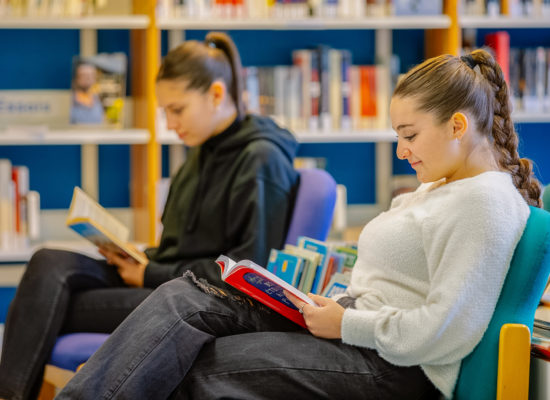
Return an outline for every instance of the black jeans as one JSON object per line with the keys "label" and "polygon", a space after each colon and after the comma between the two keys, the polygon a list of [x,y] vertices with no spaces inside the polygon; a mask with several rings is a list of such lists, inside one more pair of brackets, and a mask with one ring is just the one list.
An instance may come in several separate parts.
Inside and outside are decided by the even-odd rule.
{"label": "black jeans", "polygon": [[43,370],[59,333],[78,332],[90,332],[111,333],[129,313],[151,293],[152,289],[138,289],[126,287],[115,268],[102,261],[79,254],[62,250],[42,249],[34,254],[28,264],[10,307],[6,321],[0,366],[0,397],[10,399],[35,399],[41,386]]}
{"label": "black jeans", "polygon": [[278,314],[245,297],[232,295],[196,279],[190,272],[182,277],[163,284],[125,320],[60,393],[56,400],[130,399],[134,400],[175,399],[400,399],[437,398],[438,392],[419,367],[399,367],[382,360],[374,350],[346,345],[339,340],[326,340],[317,338]]}

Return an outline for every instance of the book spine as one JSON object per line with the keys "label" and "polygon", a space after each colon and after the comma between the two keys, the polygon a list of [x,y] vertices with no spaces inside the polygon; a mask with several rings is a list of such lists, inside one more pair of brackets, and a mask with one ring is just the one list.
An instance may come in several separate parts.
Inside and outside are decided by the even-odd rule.
{"label": "book spine", "polygon": [[36,240],[40,238],[40,194],[35,191],[29,191],[27,195],[27,201],[28,223],[28,235],[30,240]]}
{"label": "book spine", "polygon": [[300,97],[300,129],[306,129],[311,115],[311,77],[312,73],[311,52],[308,50],[295,50],[292,54],[293,64],[300,69],[300,78],[301,82]]}
{"label": "book spine", "polygon": [[495,56],[496,61],[500,66],[506,82],[509,82],[509,73],[510,51],[510,37],[507,31],[500,31],[486,35],[485,40],[486,45],[493,49]]}
{"label": "book spine", "polygon": [[335,49],[329,49],[329,109],[332,121],[332,125],[331,128],[336,131],[340,129],[342,125],[343,106],[342,85],[342,56],[340,51]]}
{"label": "book spine", "polygon": [[341,88],[340,86],[341,93],[341,116],[341,126],[342,130],[347,131],[351,130],[352,125],[351,122],[351,87],[350,78],[351,56],[351,52],[347,50],[341,50]]}
{"label": "book spine", "polygon": [[317,51],[311,51],[310,54],[311,66],[311,70],[310,93],[309,92],[311,108],[309,122],[309,130],[319,130],[320,101],[321,93],[321,87],[319,67],[319,56]]}
{"label": "book spine", "polygon": [[327,132],[332,128],[332,124],[329,104],[330,100],[329,62],[329,48],[326,46],[318,46],[319,68],[320,91],[319,110],[320,126],[322,131]]}
{"label": "book spine", "polygon": [[13,227],[12,229],[13,221],[13,212],[12,208],[13,204],[12,200],[13,196],[12,166],[10,160],[4,159],[0,159],[0,249],[10,249],[12,246]]}

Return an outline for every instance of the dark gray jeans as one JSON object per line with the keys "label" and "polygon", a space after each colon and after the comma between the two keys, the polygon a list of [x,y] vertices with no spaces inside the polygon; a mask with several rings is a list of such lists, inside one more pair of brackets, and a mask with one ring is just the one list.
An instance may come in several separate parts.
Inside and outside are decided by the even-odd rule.
{"label": "dark gray jeans", "polygon": [[56,399],[182,399],[360,399],[416,399],[437,397],[437,391],[418,367],[397,367],[383,360],[372,350],[342,344],[341,340],[324,340],[315,337],[278,314],[247,298],[229,294],[195,279],[190,272],[159,287],[126,319],[61,392]]}
{"label": "dark gray jeans", "polygon": [[0,398],[15,400],[36,398],[42,382],[42,373],[57,337],[61,333],[74,332],[92,332],[111,333],[118,325],[152,290],[148,289],[135,289],[126,287],[113,266],[80,254],[61,250],[43,249],[35,253],[29,262],[10,307],[6,321],[0,366]]}

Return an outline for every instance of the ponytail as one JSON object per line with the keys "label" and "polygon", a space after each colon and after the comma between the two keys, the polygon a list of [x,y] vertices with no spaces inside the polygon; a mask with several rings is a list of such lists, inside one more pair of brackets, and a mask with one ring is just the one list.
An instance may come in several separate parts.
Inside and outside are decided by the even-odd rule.
{"label": "ponytail", "polygon": [[541,186],[539,182],[533,175],[532,162],[526,158],[520,158],[517,150],[518,146],[518,138],[511,117],[511,107],[508,88],[500,67],[493,57],[485,50],[476,50],[471,53],[470,57],[479,68],[481,74],[489,83],[492,87],[494,95],[493,120],[491,133],[494,147],[498,156],[499,166],[504,170],[509,171],[518,190],[530,205],[541,207]]}
{"label": "ponytail", "polygon": [[239,118],[244,117],[246,111],[242,97],[243,89],[243,77],[241,59],[235,44],[227,34],[219,32],[210,32],[205,39],[205,44],[210,47],[214,47],[222,51],[229,61],[231,72],[231,83],[226,82],[226,84],[237,109]]}
{"label": "ponytail", "polygon": [[214,81],[219,79],[224,82],[237,110],[237,119],[242,120],[247,112],[242,97],[243,88],[242,67],[238,51],[234,43],[228,35],[220,32],[210,32],[204,42],[193,41],[187,41],[170,51],[164,58],[156,78],[157,82],[163,80],[186,80],[188,89],[199,89],[204,91],[208,90]]}

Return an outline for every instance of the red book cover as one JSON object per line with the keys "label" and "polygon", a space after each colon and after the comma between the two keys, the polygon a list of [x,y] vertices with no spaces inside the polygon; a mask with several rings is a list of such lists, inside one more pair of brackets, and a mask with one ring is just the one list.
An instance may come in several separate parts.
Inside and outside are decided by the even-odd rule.
{"label": "red book cover", "polygon": [[15,228],[17,233],[21,233],[21,213],[20,206],[21,202],[19,176],[18,171],[16,167],[12,167],[12,180],[14,183],[14,198],[15,224]]}
{"label": "red book cover", "polygon": [[306,329],[306,325],[303,316],[284,294],[284,290],[291,293],[301,300],[311,305],[316,306],[316,304],[306,295],[293,286],[284,281],[264,268],[249,260],[244,260],[235,262],[226,256],[220,255],[216,261],[221,269],[222,280],[277,312]]}
{"label": "red book cover", "polygon": [[509,73],[510,51],[510,37],[508,32],[504,31],[499,31],[485,35],[485,44],[492,49],[493,49],[497,63],[499,64],[502,70],[505,79],[508,84],[509,82]]}
{"label": "red book cover", "polygon": [[376,100],[376,67],[373,65],[366,66],[360,66],[359,69],[360,73],[361,111],[361,117],[375,117],[377,113]]}

